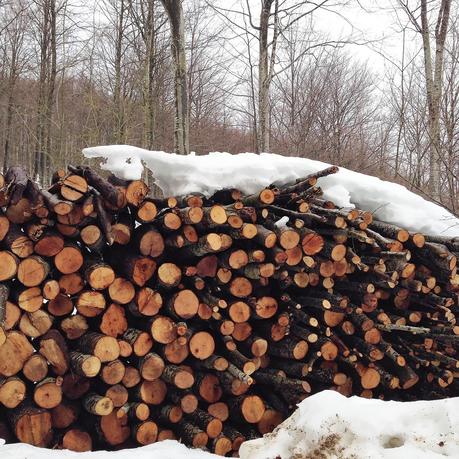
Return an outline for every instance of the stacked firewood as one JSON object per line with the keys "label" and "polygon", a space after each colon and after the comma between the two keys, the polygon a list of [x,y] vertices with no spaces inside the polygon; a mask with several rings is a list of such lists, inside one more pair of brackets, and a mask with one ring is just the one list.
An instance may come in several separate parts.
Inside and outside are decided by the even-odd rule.
{"label": "stacked firewood", "polygon": [[426,236],[374,220],[371,212],[340,208],[323,199],[317,180],[338,170],[334,166],[282,187],[270,186],[249,197],[236,189],[224,189],[209,197],[196,193],[181,197],[153,198],[142,180],[126,182],[113,176],[103,178],[88,167],[72,167],[54,174],[52,187],[45,190],[29,179],[22,169],[14,166],[1,178],[0,189],[0,407],[0,437],[41,446],[76,450],[115,449],[176,438],[191,446],[205,448],[221,455],[236,455],[242,441],[270,432],[309,394],[331,388],[343,394],[403,400],[440,398],[459,394],[458,260],[459,239]]}

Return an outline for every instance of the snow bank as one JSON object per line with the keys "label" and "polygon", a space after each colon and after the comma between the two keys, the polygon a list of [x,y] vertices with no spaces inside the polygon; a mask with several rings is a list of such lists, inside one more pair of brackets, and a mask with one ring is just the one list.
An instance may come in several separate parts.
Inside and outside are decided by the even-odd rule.
{"label": "snow bank", "polygon": [[[111,171],[119,177],[130,180],[140,179],[143,169],[143,162],[152,172],[158,185],[166,195],[180,195],[195,191],[210,195],[216,190],[226,187],[239,188],[246,193],[253,193],[272,183],[281,184],[286,183],[329,166],[329,164],[304,158],[290,157],[265,153],[259,155],[248,153],[234,155],[216,152],[202,156],[190,155],[184,156],[157,151],[151,151],[127,145],[90,147],[83,150],[84,155],[89,158],[103,157],[106,161],[101,168]],[[375,177],[341,168],[337,174],[319,179],[319,184],[324,190],[325,198],[334,201],[337,205],[347,207],[356,207],[373,212],[377,219],[399,225],[409,230],[438,235],[451,236],[459,236],[459,220],[446,210],[407,190],[404,186],[381,180]]]}
{"label": "snow bank", "polygon": [[263,438],[247,442],[242,445],[240,452],[241,459],[273,459],[277,458],[326,459],[348,458],[357,459],[422,459],[459,458],[459,398],[435,401],[399,402],[386,402],[378,400],[369,400],[356,397],[347,398],[333,391],[324,391],[306,399],[299,406],[295,413],[272,433]]}
{"label": "snow bank", "polygon": [[140,448],[110,452],[102,451],[87,453],[77,453],[66,450],[62,451],[37,448],[23,444],[17,444],[1,445],[2,440],[0,440],[0,455],[1,459],[221,459],[221,456],[217,456],[200,450],[187,448],[186,446],[175,441],[168,440],[164,441]]}

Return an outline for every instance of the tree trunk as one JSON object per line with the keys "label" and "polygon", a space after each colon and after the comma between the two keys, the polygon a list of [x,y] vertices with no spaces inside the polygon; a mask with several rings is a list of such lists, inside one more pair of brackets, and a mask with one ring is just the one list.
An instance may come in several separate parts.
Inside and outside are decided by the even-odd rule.
{"label": "tree trunk", "polygon": [[[271,10],[274,0],[264,0],[263,3],[260,16],[259,39],[259,71],[258,80],[259,84],[258,99],[258,120],[257,153],[265,152],[269,152],[270,146],[270,118],[269,95],[270,87],[273,75],[273,67],[275,59],[278,29],[277,21],[278,9],[278,0],[275,1],[274,22],[273,38],[271,44],[269,42],[269,31],[271,14]],[[269,48],[271,45],[271,56],[269,56]]]}
{"label": "tree trunk", "polygon": [[51,144],[51,121],[55,97],[55,84],[57,72],[56,27],[56,4],[55,0],[45,0],[41,5],[43,17],[40,34],[40,67],[36,133],[34,175],[41,178],[46,177],[47,163],[50,156]]}
{"label": "tree trunk", "polygon": [[426,83],[428,110],[428,129],[430,144],[429,179],[429,190],[433,198],[440,199],[441,195],[440,191],[441,185],[440,181],[442,160],[441,155],[440,120],[440,107],[442,95],[443,73],[444,48],[448,26],[451,0],[442,0],[439,10],[435,32],[435,57],[434,61],[431,50],[430,35],[430,31],[428,21],[428,11],[427,0],[421,0],[421,33],[423,41],[424,59],[424,66]]}
{"label": "tree trunk", "polygon": [[174,149],[177,154],[189,154],[189,113],[187,91],[187,69],[185,49],[185,43],[184,20],[181,0],[161,0],[169,18],[171,31],[171,45],[175,74],[174,91],[175,89],[175,113],[174,136]]}
{"label": "tree trunk", "polygon": [[146,48],[145,67],[144,94],[144,140],[145,148],[152,150],[154,148],[155,136],[156,110],[154,92],[154,73],[156,61],[155,57],[156,47],[156,35],[154,19],[155,19],[155,4],[154,0],[148,0],[147,22],[145,28],[145,44]]}
{"label": "tree trunk", "polygon": [[114,103],[115,135],[115,141],[120,144],[124,143],[125,131],[124,108],[124,104],[122,98],[121,75],[121,71],[123,52],[123,48],[125,12],[125,4],[124,0],[120,1],[117,21],[115,49],[115,78],[113,99]]}

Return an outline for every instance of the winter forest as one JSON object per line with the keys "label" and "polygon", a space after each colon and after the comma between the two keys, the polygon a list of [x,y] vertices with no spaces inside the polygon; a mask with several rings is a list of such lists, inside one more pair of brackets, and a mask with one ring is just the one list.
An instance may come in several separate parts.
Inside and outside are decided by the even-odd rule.
{"label": "winter forest", "polygon": [[[459,198],[459,4],[451,0],[323,0],[315,1],[283,0],[0,0],[0,136],[1,166],[21,164],[46,183],[51,170],[81,161],[81,148],[106,144],[130,144],[154,150],[205,153],[211,151],[246,152],[272,152],[318,159],[400,183],[458,214]],[[355,15],[382,15],[391,21],[387,33],[369,38],[352,22]],[[346,23],[346,32],[337,34],[328,24]],[[385,41],[389,37],[396,46],[388,49]]]}

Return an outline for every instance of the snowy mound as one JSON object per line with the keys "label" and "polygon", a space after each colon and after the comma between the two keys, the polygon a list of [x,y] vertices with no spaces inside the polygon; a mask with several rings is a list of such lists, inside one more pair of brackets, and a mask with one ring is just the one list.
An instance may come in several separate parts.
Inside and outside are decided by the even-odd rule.
{"label": "snowy mound", "polygon": [[[106,158],[102,168],[110,171],[122,178],[130,180],[140,179],[145,164],[152,172],[157,184],[163,191],[165,195],[181,195],[193,192],[201,192],[209,196],[216,190],[227,187],[239,188],[246,193],[253,193],[273,183],[283,184],[325,168],[330,164],[304,158],[290,157],[265,153],[259,155],[248,153],[234,155],[216,152],[201,156],[190,155],[184,156],[157,151],[151,151],[125,145],[90,147],[82,151],[87,158]],[[433,235],[459,236],[459,220],[446,210],[409,191],[403,186],[382,180],[378,178],[340,168],[339,173],[319,179],[319,184],[324,191],[324,197],[343,207],[356,207],[373,212],[377,219],[398,225],[407,229]]]}
{"label": "snowy mound", "polygon": [[244,443],[240,450],[240,459],[273,459],[277,458],[326,459],[346,458],[359,459],[438,459],[446,457],[459,459],[459,433],[457,429],[459,421],[459,398],[445,400],[408,402],[386,402],[378,400],[369,400],[356,397],[347,398],[333,391],[324,391],[303,401],[293,415],[282,424],[272,433],[262,438]]}
{"label": "snowy mound", "polygon": [[1,459],[221,459],[221,457],[210,453],[195,449],[190,449],[176,441],[167,440],[143,447],[133,449],[108,452],[104,451],[81,453],[72,452],[67,450],[61,451],[37,448],[29,445],[21,444],[17,444],[1,445],[2,440],[0,440],[0,455]]}

